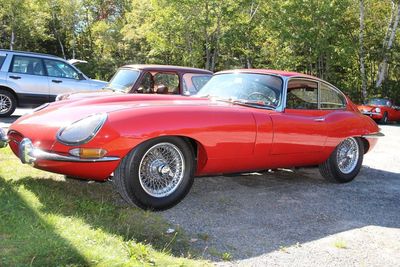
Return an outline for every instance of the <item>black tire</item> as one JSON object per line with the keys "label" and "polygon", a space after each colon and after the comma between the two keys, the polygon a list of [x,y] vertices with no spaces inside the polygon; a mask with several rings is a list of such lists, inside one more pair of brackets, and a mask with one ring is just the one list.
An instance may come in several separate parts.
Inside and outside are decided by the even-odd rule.
{"label": "black tire", "polygon": [[[13,94],[5,90],[1,89],[0,90],[0,117],[9,117],[15,110],[17,106],[17,101]],[[7,101],[6,105],[7,104],[8,104],[12,105],[2,112],[1,102],[2,101]]]}
{"label": "black tire", "polygon": [[387,124],[388,122],[388,113],[386,112],[384,112],[382,119],[378,122],[381,124]]}
{"label": "black tire", "polygon": [[[352,181],[358,174],[361,168],[363,160],[364,150],[362,141],[358,138],[348,138],[338,145],[327,160],[323,163],[319,165],[319,170],[322,176],[327,180],[331,182],[340,183],[346,183]],[[358,151],[358,159],[356,159],[355,167],[351,171],[347,173],[344,172],[340,169],[338,161],[338,155],[340,147],[347,140],[354,140],[356,143]]]}
{"label": "black tire", "polygon": [[[134,204],[144,209],[157,210],[165,210],[179,203],[188,193],[193,183],[194,170],[195,168],[194,153],[189,144],[181,138],[173,137],[162,137],[150,140],[141,144],[130,152],[121,162],[114,174],[113,181],[115,187],[125,201],[126,201],[130,204]],[[165,197],[156,197],[146,192],[141,182],[139,173],[142,160],[151,149],[160,144],[171,144],[180,151],[184,159],[184,170],[181,171],[183,175],[178,185],[174,191]]]}

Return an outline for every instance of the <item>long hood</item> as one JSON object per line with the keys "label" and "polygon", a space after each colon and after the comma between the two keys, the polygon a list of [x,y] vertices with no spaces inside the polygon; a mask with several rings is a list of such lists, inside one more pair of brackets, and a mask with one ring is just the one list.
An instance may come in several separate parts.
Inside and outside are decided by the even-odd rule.
{"label": "long hood", "polygon": [[144,108],[153,110],[161,107],[165,107],[200,106],[206,107],[211,105],[216,106],[230,106],[230,104],[218,101],[213,101],[206,98],[197,98],[182,96],[154,95],[129,95],[123,94],[104,97],[91,98],[76,100],[67,100],[55,102],[51,104],[46,108],[23,116],[11,125],[10,129],[25,134],[26,130],[32,131],[33,128],[36,134],[41,131],[58,131],[60,128],[93,114],[105,112],[110,113],[117,111],[126,110],[129,112],[135,112],[135,110]]}

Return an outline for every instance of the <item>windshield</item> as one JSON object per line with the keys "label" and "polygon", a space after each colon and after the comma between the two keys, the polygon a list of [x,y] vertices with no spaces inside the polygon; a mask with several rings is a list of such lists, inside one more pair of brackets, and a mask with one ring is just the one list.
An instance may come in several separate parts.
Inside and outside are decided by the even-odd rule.
{"label": "windshield", "polygon": [[138,78],[140,73],[138,70],[124,69],[119,69],[115,75],[112,78],[105,88],[124,92],[126,93],[130,91],[132,87]]}
{"label": "windshield", "polygon": [[389,100],[385,99],[371,99],[366,103],[369,105],[375,105],[386,106],[390,106],[391,104]]}
{"label": "windshield", "polygon": [[229,73],[227,74],[218,74],[212,77],[197,94],[197,96],[204,97],[214,97],[218,99],[243,104],[248,104],[255,105],[258,107],[263,106],[271,108],[276,108],[280,103],[283,82],[282,79],[276,76],[260,74],[244,73]]}

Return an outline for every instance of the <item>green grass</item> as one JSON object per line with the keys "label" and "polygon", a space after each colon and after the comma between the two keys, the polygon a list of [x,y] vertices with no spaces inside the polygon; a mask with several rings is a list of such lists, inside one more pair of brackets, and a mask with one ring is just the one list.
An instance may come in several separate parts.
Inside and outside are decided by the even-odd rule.
{"label": "green grass", "polygon": [[[208,265],[208,262],[192,258],[196,253],[191,250],[189,239],[182,229],[170,225],[156,213],[148,212],[124,205],[109,183],[89,183],[82,181],[67,179],[63,176],[40,171],[20,163],[8,148],[0,150],[0,266],[154,266],[199,266]],[[166,230],[171,227],[177,230],[172,234],[166,234]]]}

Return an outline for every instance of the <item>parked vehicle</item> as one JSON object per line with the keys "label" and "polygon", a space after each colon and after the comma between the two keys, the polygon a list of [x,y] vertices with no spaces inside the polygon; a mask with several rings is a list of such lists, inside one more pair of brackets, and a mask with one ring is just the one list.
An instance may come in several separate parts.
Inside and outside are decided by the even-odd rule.
{"label": "parked vehicle", "polygon": [[92,90],[91,91],[99,90],[104,87],[107,83],[102,81],[94,80],[89,78],[64,59],[51,55],[28,52],[4,50],[0,49],[0,117],[10,116],[14,111],[18,107],[28,106],[33,107],[38,106],[44,103],[54,101],[57,95],[62,93]]}
{"label": "parked vehicle", "polygon": [[365,105],[359,105],[358,108],[361,113],[370,117],[376,121],[380,123],[385,124],[391,121],[400,121],[400,107],[394,105],[393,101],[389,99],[385,98],[373,98],[369,100]]}
{"label": "parked vehicle", "polygon": [[87,92],[81,93],[73,93],[63,94],[57,97],[57,100],[76,99],[89,98],[103,96],[110,96],[118,94],[132,93],[153,94],[170,94],[193,95],[197,93],[212,76],[212,72],[202,69],[176,66],[162,65],[152,65],[127,65],[120,68],[117,71],[110,81],[101,92],[91,93]]}
{"label": "parked vehicle", "polygon": [[195,97],[135,94],[55,102],[37,109],[34,113],[23,116],[9,127],[8,136],[10,147],[23,163],[32,164],[36,168],[80,178],[103,181],[111,177],[118,191],[126,201],[148,209],[166,209],[178,203],[190,190],[195,176],[254,171],[282,167],[307,166],[318,166],[323,177],[330,181],[344,183],[352,181],[360,171],[364,154],[372,149],[381,134],[375,122],[358,112],[357,107],[339,90],[331,84],[314,77],[296,73],[267,70],[234,70],[217,73],[199,92]]}

